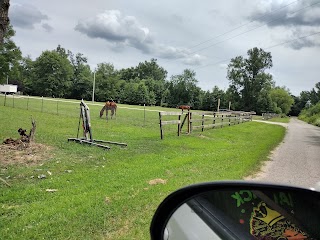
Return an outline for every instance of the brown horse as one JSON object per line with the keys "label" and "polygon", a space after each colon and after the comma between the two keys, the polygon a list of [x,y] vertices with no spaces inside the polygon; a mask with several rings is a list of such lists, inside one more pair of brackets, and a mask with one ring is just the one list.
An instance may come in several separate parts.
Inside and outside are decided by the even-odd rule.
{"label": "brown horse", "polygon": [[182,110],[183,113],[183,110],[188,110],[189,111],[191,107],[188,105],[182,105],[175,107],[178,108]]}
{"label": "brown horse", "polygon": [[116,116],[117,104],[115,102],[111,101],[107,101],[103,107],[100,112],[100,119],[103,115],[105,110],[106,112],[106,118],[108,121],[108,111],[111,110],[111,120],[114,114],[116,118]]}

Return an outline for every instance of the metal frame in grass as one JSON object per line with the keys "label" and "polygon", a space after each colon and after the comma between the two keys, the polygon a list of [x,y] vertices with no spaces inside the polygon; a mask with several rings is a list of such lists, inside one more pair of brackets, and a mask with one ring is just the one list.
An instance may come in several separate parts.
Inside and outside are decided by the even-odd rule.
{"label": "metal frame in grass", "polygon": [[[108,146],[100,143],[106,143],[118,145],[123,146],[127,146],[127,144],[126,143],[122,143],[109,141],[99,140],[93,139],[90,121],[90,112],[89,108],[83,100],[81,100],[80,105],[80,114],[78,127],[77,138],[68,138],[68,142],[73,141],[81,144],[83,143],[103,148],[107,150],[111,148]],[[83,133],[83,137],[79,139],[80,123],[82,119]]]}

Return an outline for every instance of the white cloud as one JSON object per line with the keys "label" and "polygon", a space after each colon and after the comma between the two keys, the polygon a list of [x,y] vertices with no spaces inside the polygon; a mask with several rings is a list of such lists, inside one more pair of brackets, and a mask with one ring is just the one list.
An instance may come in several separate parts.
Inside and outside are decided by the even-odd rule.
{"label": "white cloud", "polygon": [[219,67],[222,69],[227,69],[228,68],[228,64],[224,63],[223,64],[219,64]]}
{"label": "white cloud", "polygon": [[100,38],[105,40],[111,43],[118,44],[120,43],[129,46],[139,49],[145,52],[148,52],[148,47],[147,45],[153,42],[149,29],[143,26],[139,23],[135,17],[131,16],[122,16],[121,12],[117,10],[110,10],[100,14],[92,18],[87,19],[81,21],[76,25],[75,30],[80,32],[86,35],[91,38]]}
{"label": "white cloud", "polygon": [[[49,19],[49,17],[34,6],[30,4],[14,4],[10,7],[9,14],[10,20],[14,27],[30,29],[34,29],[36,24],[40,24]],[[51,30],[53,29],[50,25],[46,23],[44,27],[47,30]]]}
{"label": "white cloud", "polygon": [[188,65],[199,65],[204,58],[204,57],[198,54],[192,54],[191,51],[185,48],[169,46],[156,42],[149,28],[143,25],[133,16],[123,16],[119,10],[108,10],[104,12],[95,16],[95,17],[80,21],[78,23],[75,27],[75,30],[84,34],[91,38],[99,38],[104,40],[111,44],[115,50],[119,50],[125,47],[132,47],[139,50],[144,53],[167,59],[182,59],[182,62]]}
{"label": "white cloud", "polygon": [[207,59],[205,57],[198,54],[188,55],[184,60],[183,58],[183,63],[186,63],[184,64],[194,66],[201,65],[203,61],[203,60]]}

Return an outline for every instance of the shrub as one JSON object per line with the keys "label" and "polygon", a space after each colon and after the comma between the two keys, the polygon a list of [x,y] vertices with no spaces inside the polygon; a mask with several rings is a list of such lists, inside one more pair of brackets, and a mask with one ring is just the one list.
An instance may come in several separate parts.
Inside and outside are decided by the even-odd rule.
{"label": "shrub", "polygon": [[301,120],[314,125],[316,126],[320,126],[320,102],[315,105],[307,109],[303,109],[300,114],[298,118]]}

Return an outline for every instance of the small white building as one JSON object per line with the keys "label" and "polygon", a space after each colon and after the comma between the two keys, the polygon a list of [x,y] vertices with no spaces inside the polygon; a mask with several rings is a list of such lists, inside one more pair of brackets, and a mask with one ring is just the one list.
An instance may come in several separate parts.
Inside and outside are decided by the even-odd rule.
{"label": "small white building", "polygon": [[17,93],[17,87],[18,87],[17,85],[7,84],[2,84],[4,85],[0,85],[0,92],[5,93]]}

